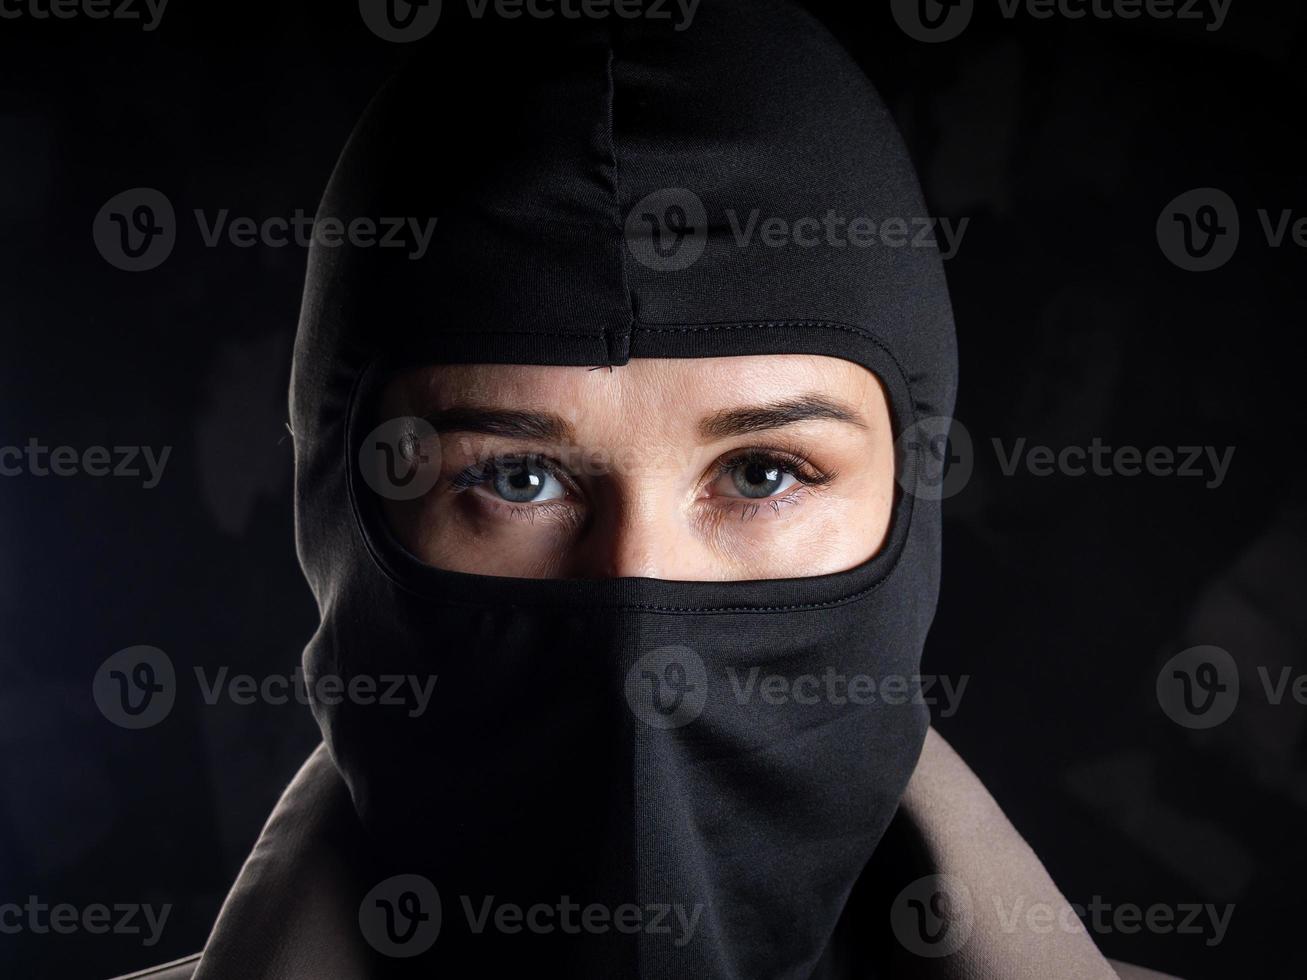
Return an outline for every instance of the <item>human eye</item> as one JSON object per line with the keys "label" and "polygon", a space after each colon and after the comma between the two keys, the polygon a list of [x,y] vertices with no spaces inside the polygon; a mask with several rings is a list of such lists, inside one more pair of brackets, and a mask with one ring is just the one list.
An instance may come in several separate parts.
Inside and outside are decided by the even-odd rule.
{"label": "human eye", "polygon": [[495,502],[518,506],[545,504],[563,500],[575,491],[570,480],[551,460],[532,454],[493,457],[470,465],[454,477],[450,487],[456,492],[472,491]]}
{"label": "human eye", "polygon": [[[716,472],[709,485],[709,496],[737,504],[772,504],[774,510],[782,503],[796,503],[805,490],[829,485],[834,475],[818,469],[804,454],[766,448],[750,448],[725,456],[715,464]],[[751,517],[756,508],[744,511]]]}

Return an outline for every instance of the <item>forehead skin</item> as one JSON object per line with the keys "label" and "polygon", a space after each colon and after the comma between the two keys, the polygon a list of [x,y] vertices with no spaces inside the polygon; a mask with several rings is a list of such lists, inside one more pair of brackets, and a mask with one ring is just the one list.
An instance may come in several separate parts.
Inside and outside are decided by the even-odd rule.
{"label": "forehead skin", "polygon": [[576,367],[504,365],[448,365],[423,368],[404,374],[390,390],[387,407],[415,413],[466,405],[506,407],[547,411],[565,418],[587,442],[619,443],[633,440],[682,443],[704,417],[744,406],[783,401],[814,393],[839,402],[858,412],[869,428],[889,427],[880,381],[863,367],[841,359],[812,355],[759,355],[738,357],[695,359],[636,359],[619,368],[590,370]]}

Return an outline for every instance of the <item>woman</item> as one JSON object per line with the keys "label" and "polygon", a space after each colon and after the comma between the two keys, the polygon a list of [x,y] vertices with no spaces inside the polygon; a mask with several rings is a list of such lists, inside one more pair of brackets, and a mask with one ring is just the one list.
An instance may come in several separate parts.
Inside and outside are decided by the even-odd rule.
{"label": "woman", "polygon": [[[954,329],[938,251],[915,233],[926,213],[900,137],[862,72],[813,20],[781,0],[709,0],[686,30],[649,15],[439,28],[436,42],[374,102],[348,144],[321,205],[291,380],[299,554],[323,616],[304,658],[325,743],[293,781],[231,893],[203,954],[144,976],[345,978],[445,974],[599,977],[1145,977],[1103,959],[1039,864],[965,766],[928,728],[918,662],[936,602],[940,547],[938,421],[950,415],[955,385]],[[1003,910],[1044,903],[1064,926],[1051,932],[1003,917]],[[420,228],[435,219],[430,242],[382,242],[360,228]],[[379,696],[393,690],[432,690],[429,702]]]}

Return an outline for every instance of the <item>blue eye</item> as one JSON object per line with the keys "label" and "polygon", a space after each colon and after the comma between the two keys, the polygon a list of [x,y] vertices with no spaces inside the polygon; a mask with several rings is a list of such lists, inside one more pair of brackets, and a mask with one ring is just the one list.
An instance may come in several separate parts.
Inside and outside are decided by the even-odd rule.
{"label": "blue eye", "polygon": [[751,499],[762,499],[770,497],[790,488],[797,482],[796,475],[779,462],[768,459],[750,459],[731,466],[728,471],[732,485],[740,496]]}
{"label": "blue eye", "polygon": [[566,488],[551,471],[537,460],[529,458],[497,460],[493,465],[490,482],[496,494],[505,501],[513,503],[537,503],[562,498],[566,493]]}

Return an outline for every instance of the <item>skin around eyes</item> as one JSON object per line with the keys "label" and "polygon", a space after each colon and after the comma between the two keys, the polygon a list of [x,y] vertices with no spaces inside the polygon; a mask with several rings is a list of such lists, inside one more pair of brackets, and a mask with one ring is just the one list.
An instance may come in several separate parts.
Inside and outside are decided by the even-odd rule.
{"label": "skin around eyes", "polygon": [[458,572],[528,578],[645,577],[686,581],[770,579],[828,574],[860,565],[883,546],[895,493],[893,436],[884,392],[873,374],[849,361],[809,355],[768,355],[688,360],[649,359],[610,370],[508,365],[428,366],[400,374],[383,391],[379,420],[408,416],[434,419],[439,429],[439,476],[431,490],[413,501],[384,500],[387,521],[403,546],[427,564]]}

